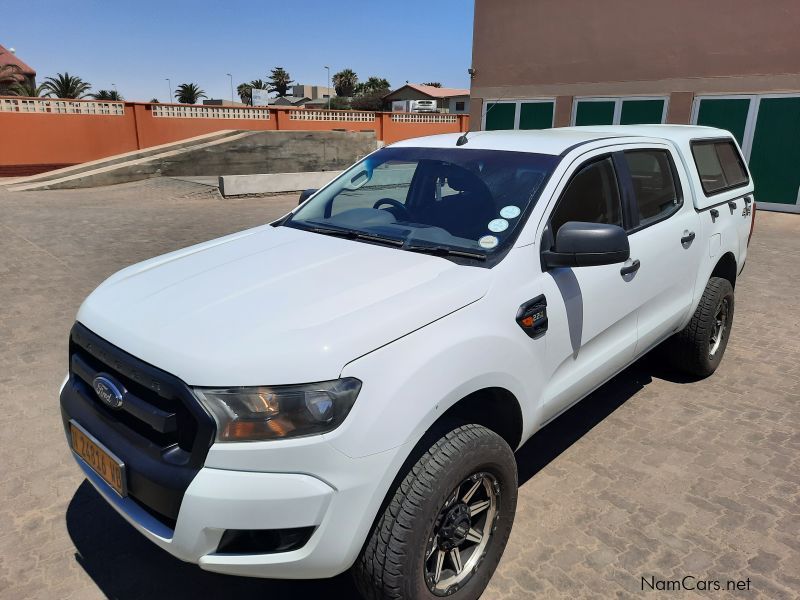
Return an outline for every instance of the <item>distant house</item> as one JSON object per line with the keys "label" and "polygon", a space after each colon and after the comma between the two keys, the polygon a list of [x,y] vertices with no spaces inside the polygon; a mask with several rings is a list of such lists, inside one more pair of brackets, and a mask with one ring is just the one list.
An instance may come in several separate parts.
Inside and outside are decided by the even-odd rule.
{"label": "distant house", "polygon": [[272,98],[269,102],[270,106],[293,106],[302,107],[310,98],[303,96],[299,97],[295,96],[284,96],[282,97],[278,97]]}
{"label": "distant house", "polygon": [[421,100],[435,99],[440,112],[469,113],[469,89],[440,88],[418,84],[409,83],[385,95],[383,99],[386,106],[391,106],[392,101]]}
{"label": "distant house", "polygon": [[224,99],[204,99],[202,105],[213,106],[236,107],[242,107],[247,106],[241,102],[228,100]]}
{"label": "distant house", "polygon": [[323,98],[312,99],[304,103],[305,108],[310,109],[326,109],[328,106],[330,100],[327,96]]}
{"label": "distant house", "polygon": [[13,67],[2,74],[9,79],[13,79],[20,83],[27,82],[35,86],[36,71],[20,59],[11,51],[0,45],[0,68],[7,65]]}
{"label": "distant house", "polygon": [[310,100],[325,99],[336,96],[335,89],[323,86],[303,84],[297,84],[292,87],[292,96],[300,98],[304,97]]}
{"label": "distant house", "polygon": [[283,97],[279,96],[269,98],[269,106],[321,108],[326,107],[328,102],[329,97],[335,97],[335,93],[334,89],[321,86],[306,85],[301,84],[290,87],[291,94]]}

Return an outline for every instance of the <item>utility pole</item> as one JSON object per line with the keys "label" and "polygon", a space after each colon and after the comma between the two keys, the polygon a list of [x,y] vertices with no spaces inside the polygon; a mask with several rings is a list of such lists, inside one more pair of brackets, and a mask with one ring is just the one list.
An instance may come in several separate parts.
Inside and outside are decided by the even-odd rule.
{"label": "utility pole", "polygon": [[328,110],[332,109],[331,108],[331,84],[330,67],[328,66],[323,67],[327,70],[327,74],[328,100]]}
{"label": "utility pole", "polygon": [[171,81],[168,77],[164,79],[168,82],[168,88],[169,94],[168,99],[168,103],[170,103],[174,102],[173,94],[172,90]]}
{"label": "utility pole", "polygon": [[231,101],[232,105],[234,102],[234,91],[232,74],[228,73],[227,74],[228,78],[229,76],[230,81]]}

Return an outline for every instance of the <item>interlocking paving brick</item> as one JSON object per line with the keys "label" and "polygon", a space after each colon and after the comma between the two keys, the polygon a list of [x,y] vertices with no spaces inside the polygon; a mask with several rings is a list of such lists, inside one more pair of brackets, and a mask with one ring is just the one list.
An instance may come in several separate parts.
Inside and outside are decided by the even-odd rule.
{"label": "interlocking paving brick", "polygon": [[[647,356],[536,435],[518,453],[521,486],[517,516],[509,545],[484,599],[642,597],[641,578],[751,579],[750,592],[696,593],[695,597],[797,598],[800,594],[800,284],[800,216],[760,212],[747,266],[736,290],[736,312],[732,337],[720,370],[707,380],[688,383]],[[295,205],[295,195],[223,201],[212,188],[183,181],[157,179],[106,188],[20,193],[0,192],[0,457],[0,597],[5,598],[294,598],[352,598],[355,594],[346,574],[329,581],[300,582],[255,580],[214,575],[172,558],[137,534],[85,483],[66,446],[58,410],[57,391],[66,369],[67,335],[80,302],[104,278],[124,266],[177,248],[273,220]],[[666,597],[693,597],[689,594],[661,592]]]}

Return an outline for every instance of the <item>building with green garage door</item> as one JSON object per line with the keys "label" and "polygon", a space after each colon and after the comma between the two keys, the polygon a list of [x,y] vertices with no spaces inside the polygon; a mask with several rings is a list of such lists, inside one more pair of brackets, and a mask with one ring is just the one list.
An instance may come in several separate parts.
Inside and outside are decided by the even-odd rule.
{"label": "building with green garage door", "polygon": [[612,125],[661,124],[665,122],[667,111],[668,97],[630,97],[608,98],[576,97],[573,101],[573,113],[571,121],[571,125]]}
{"label": "building with green garage door", "polygon": [[520,129],[524,130],[541,129],[553,127],[555,100],[549,97],[548,99],[508,100],[502,100],[484,103],[484,111],[482,117],[482,128],[486,130]]}
{"label": "building with green garage door", "polygon": [[691,123],[719,127],[732,131],[741,146],[755,181],[755,196],[760,208],[796,212],[800,212],[800,94],[725,95],[705,95],[695,97]]}
{"label": "building with green garage door", "polygon": [[758,208],[800,213],[800,34],[800,5],[797,0],[771,0],[766,4],[743,0],[673,0],[668,3],[609,0],[603,3],[549,2],[475,0],[470,102],[473,129],[535,129],[564,126],[668,123],[709,125],[730,130],[744,151],[755,181]]}

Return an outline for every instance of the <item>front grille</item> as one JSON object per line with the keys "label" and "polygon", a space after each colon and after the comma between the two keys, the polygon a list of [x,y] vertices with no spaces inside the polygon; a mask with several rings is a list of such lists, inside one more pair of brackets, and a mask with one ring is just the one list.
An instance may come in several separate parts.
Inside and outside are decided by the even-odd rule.
{"label": "front grille", "polygon": [[[123,365],[114,366],[107,364],[80,345],[73,343],[70,349],[70,372],[76,379],[75,384],[84,395],[91,398],[98,408],[125,425],[137,434],[142,436],[164,449],[175,446],[186,452],[191,453],[197,431],[197,422],[181,399],[166,392],[161,384],[158,392],[144,385],[126,373]],[[101,401],[93,389],[92,383],[95,377],[102,374],[109,374],[126,388],[125,401],[122,410],[115,410]],[[135,408],[135,412],[129,409]]]}
{"label": "front grille", "polygon": [[[176,519],[185,490],[204,462],[215,433],[214,421],[197,401],[186,384],[176,377],[127,353],[98,336],[77,322],[71,331],[69,349],[70,379],[60,398],[65,425],[73,418],[101,441],[126,464],[129,494],[141,505],[170,521]],[[101,400],[94,390],[93,381],[99,375],[105,375],[123,387],[123,402],[121,408],[113,408]]]}

